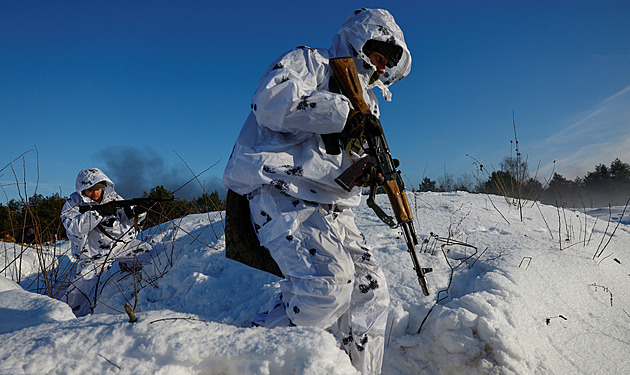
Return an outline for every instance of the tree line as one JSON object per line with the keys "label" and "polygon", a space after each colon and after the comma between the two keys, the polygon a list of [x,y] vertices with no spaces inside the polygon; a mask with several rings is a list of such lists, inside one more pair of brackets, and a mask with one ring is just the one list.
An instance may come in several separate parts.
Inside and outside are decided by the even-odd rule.
{"label": "tree line", "polygon": [[[37,194],[27,199],[12,199],[5,205],[0,202],[0,240],[23,243],[44,243],[67,238],[65,230],[60,220],[61,210],[67,199],[56,193],[49,196]],[[218,191],[206,193],[197,198],[190,200],[178,199],[173,201],[156,203],[148,212],[147,217],[143,223],[144,227],[150,227],[193,213],[201,213],[224,210],[224,202],[220,197]],[[173,198],[173,193],[160,184],[142,195],[143,198]]]}
{"label": "tree line", "polygon": [[[577,177],[572,181],[555,172],[549,180],[543,183],[530,176],[527,162],[507,156],[500,165],[499,170],[485,173],[484,178],[475,177],[477,183],[473,183],[468,179],[461,178],[457,180],[447,174],[437,182],[426,177],[421,182],[418,187],[418,191],[432,191],[439,192],[462,191],[491,194],[535,200],[547,204],[568,207],[605,207],[609,205],[625,205],[630,197],[630,164],[622,162],[618,157],[608,166],[602,164],[596,165],[594,170],[586,173],[583,177]],[[479,172],[483,172],[482,165]]]}

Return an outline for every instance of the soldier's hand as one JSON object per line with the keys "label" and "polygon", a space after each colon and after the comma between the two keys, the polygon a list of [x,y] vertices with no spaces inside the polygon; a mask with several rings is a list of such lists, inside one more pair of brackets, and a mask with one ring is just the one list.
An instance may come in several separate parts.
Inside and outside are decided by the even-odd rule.
{"label": "soldier's hand", "polygon": [[95,207],[96,210],[103,216],[111,216],[116,214],[117,208],[114,202],[109,202]]}
{"label": "soldier's hand", "polygon": [[376,116],[372,114],[367,114],[369,115],[364,115],[364,132],[372,135],[377,136],[382,135],[383,133],[382,127],[380,121]]}
{"label": "soldier's hand", "polygon": [[364,114],[355,110],[351,110],[341,135],[347,139],[352,138],[360,139],[365,133],[376,136],[382,135],[383,133],[380,121],[374,114]]}
{"label": "soldier's hand", "polygon": [[344,128],[341,133],[342,137],[347,139],[352,138],[359,138],[363,135],[364,127],[364,123],[365,115],[359,111],[351,109],[346,121]]}

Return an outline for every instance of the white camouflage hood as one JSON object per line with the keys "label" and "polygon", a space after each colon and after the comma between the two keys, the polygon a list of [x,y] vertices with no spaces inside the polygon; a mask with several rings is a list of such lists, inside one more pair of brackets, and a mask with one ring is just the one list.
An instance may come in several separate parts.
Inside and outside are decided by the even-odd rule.
{"label": "white camouflage hood", "polygon": [[[331,50],[334,57],[347,57],[352,56],[355,60],[355,64],[361,78],[366,81],[364,85],[369,89],[375,86],[379,87],[387,101],[391,101],[391,93],[387,87],[408,75],[411,69],[411,55],[405,42],[403,33],[391,14],[386,9],[362,9],[357,10],[346,19],[341,28],[333,38]],[[403,52],[399,62],[392,68],[386,67],[386,73],[381,75],[380,79],[371,85],[367,82],[376,68],[365,54],[362,49],[366,42],[371,39],[396,45],[401,47]]]}
{"label": "white camouflage hood", "polygon": [[81,170],[78,175],[75,184],[75,189],[81,195],[83,190],[88,189],[96,184],[100,182],[104,182],[107,184],[103,190],[104,196],[107,196],[114,191],[114,184],[100,169],[96,168],[90,168]]}

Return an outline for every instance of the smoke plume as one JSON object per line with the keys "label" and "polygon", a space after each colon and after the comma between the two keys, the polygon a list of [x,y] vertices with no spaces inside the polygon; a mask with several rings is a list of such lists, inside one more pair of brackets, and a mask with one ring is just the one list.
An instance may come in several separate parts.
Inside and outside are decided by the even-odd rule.
{"label": "smoke plume", "polygon": [[[132,147],[112,147],[101,151],[99,155],[103,160],[105,166],[102,170],[114,181],[116,191],[125,198],[137,197],[157,186],[162,185],[170,191],[176,191],[175,197],[189,200],[201,196],[204,190],[208,193],[217,190],[222,197],[224,188],[217,178],[213,178],[202,188],[197,180],[190,181],[194,176],[182,162],[182,167],[175,167],[166,163],[161,155],[149,147],[140,149]],[[202,182],[210,177],[202,175],[197,178]]]}

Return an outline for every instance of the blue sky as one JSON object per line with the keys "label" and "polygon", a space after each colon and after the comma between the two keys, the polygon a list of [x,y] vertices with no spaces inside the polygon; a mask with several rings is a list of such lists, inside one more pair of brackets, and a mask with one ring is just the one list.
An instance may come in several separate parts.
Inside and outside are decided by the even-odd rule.
{"label": "blue sky", "polygon": [[[626,1],[320,1],[240,1],[228,2],[194,1],[0,1],[0,122],[3,132],[0,159],[0,169],[25,152],[33,149],[0,173],[0,201],[17,197],[15,182],[27,182],[26,193],[70,195],[79,169],[99,166],[118,184],[120,193],[130,199],[160,183],[173,190],[210,167],[199,179],[211,191],[217,187],[233,144],[249,111],[250,98],[260,77],[268,65],[281,54],[298,45],[328,48],[332,37],[350,12],[359,7],[383,7],[392,13],[403,30],[414,61],[410,76],[392,86],[393,102],[381,101],[382,121],[393,155],[398,158],[409,187],[416,186],[425,175],[436,181],[446,173],[454,177],[471,176],[476,170],[475,160],[498,169],[501,160],[511,152],[514,131],[512,117],[514,111],[520,149],[534,170],[540,165],[539,179],[547,178],[553,169],[568,178],[582,176],[600,163],[608,165],[617,157],[630,163],[630,4]],[[195,181],[179,191],[181,197],[200,194]]]}

